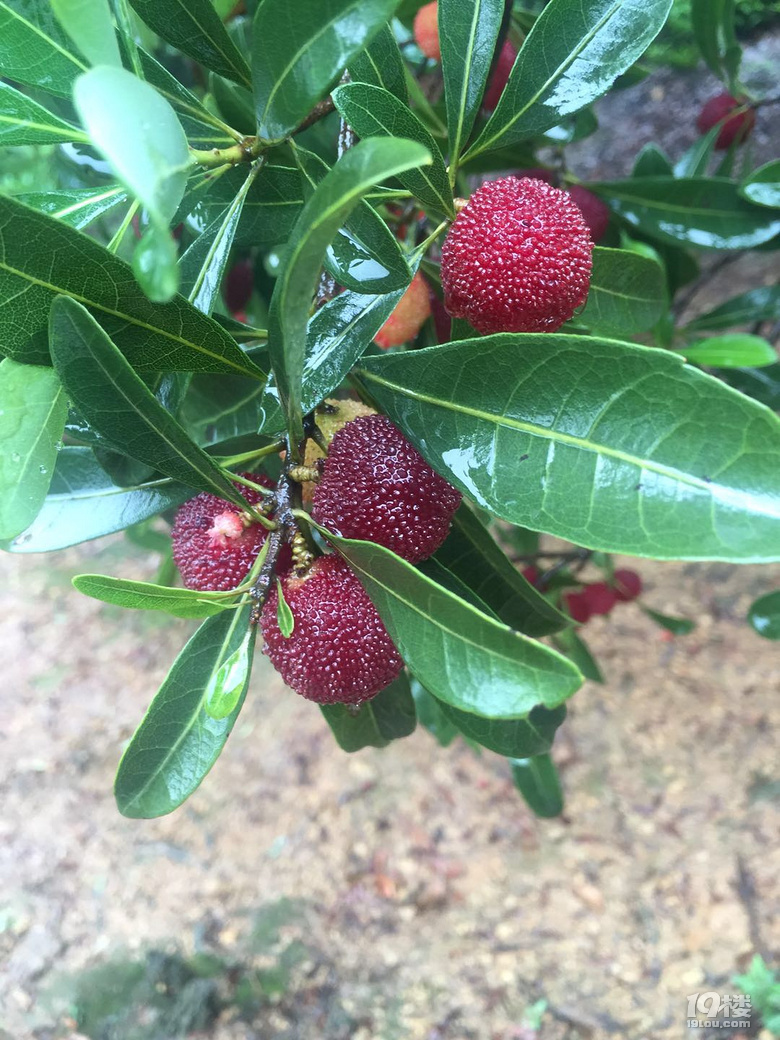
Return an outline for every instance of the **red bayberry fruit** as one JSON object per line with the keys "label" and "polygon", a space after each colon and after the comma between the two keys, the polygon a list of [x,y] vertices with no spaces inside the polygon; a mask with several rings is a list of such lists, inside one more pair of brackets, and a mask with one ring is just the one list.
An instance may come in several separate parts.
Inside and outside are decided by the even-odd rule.
{"label": "red bayberry fruit", "polygon": [[415,17],[413,25],[414,36],[418,46],[424,55],[437,61],[441,60],[438,26],[438,3],[434,0],[419,9]]}
{"label": "red bayberry fruit", "polygon": [[404,664],[371,601],[357,578],[342,558],[334,554],[318,558],[304,576],[289,575],[282,579],[283,594],[295,620],[292,634],[286,639],[279,628],[277,617],[278,592],[273,589],[262,611],[261,628],[265,643],[265,652],[288,686],[304,697],[322,704],[342,703],[358,704],[376,695],[397,677]]}
{"label": "red bayberry fruit", "polygon": [[531,585],[535,585],[539,579],[540,573],[537,567],[533,565],[529,565],[522,570],[522,575]]}
{"label": "red bayberry fruit", "polygon": [[642,588],[642,582],[639,574],[632,570],[626,569],[619,569],[614,572],[613,578],[615,595],[618,602],[630,602],[634,600],[641,594]]}
{"label": "red bayberry fruit", "polygon": [[590,615],[605,615],[611,612],[617,600],[615,590],[602,581],[585,586],[581,594],[587,606]]}
{"label": "red bayberry fruit", "polygon": [[493,112],[497,106],[518,54],[517,50],[510,41],[506,40],[503,45],[493,70],[488,81],[483,99],[482,106],[486,112]]}
{"label": "red bayberry fruit", "polygon": [[231,267],[226,276],[223,288],[223,294],[226,306],[231,313],[244,310],[251,297],[254,285],[253,265],[250,260],[246,259],[237,262]]}
{"label": "red bayberry fruit", "polygon": [[415,448],[385,416],[377,414],[355,418],[336,433],[331,442],[322,477],[314,492],[313,517],[319,523],[345,537],[372,541],[389,549],[411,562],[418,562],[432,555],[446,538],[453,515],[461,500],[461,494],[430,467]]}
{"label": "red bayberry fruit", "polygon": [[[251,520],[238,506],[210,494],[202,493],[184,503],[177,512],[172,531],[172,545],[173,557],[186,587],[199,590],[227,591],[238,586],[248,573],[266,538],[267,532],[263,526]],[[262,499],[261,493],[237,483],[237,488],[250,504],[255,505]],[[246,473],[242,475],[271,489],[271,483],[262,475]]]}
{"label": "red bayberry fruit", "polygon": [[568,193],[539,180],[509,177],[481,185],[455,219],[442,248],[441,276],[447,310],[455,317],[466,318],[480,333],[556,331],[586,299],[590,281],[593,245],[581,211]]}
{"label": "red bayberry fruit", "polygon": [[565,608],[573,620],[581,624],[586,623],[591,616],[591,612],[583,592],[566,593],[563,597]]}
{"label": "red bayberry fruit", "polygon": [[610,210],[603,201],[587,189],[577,184],[569,188],[569,193],[579,208],[591,234],[594,243],[598,243],[602,239],[608,228],[610,217]]}
{"label": "red bayberry fruit", "polygon": [[375,336],[375,342],[383,349],[403,344],[415,338],[431,313],[431,309],[428,286],[421,273],[417,272],[412,281],[388,319]]}
{"label": "red bayberry fruit", "polygon": [[716,138],[715,149],[722,150],[729,148],[733,142],[743,143],[751,133],[755,123],[755,111],[749,107],[730,118],[726,118],[733,111],[744,107],[746,103],[745,99],[737,99],[725,91],[710,99],[702,108],[697,119],[697,127],[700,133],[706,133],[722,120],[725,120]]}

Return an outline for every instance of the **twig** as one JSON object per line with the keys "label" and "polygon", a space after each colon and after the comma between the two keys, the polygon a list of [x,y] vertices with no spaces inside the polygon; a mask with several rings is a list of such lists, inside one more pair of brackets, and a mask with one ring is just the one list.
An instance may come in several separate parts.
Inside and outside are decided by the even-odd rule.
{"label": "twig", "polygon": [[[255,625],[259,623],[263,606],[272,588],[281,549],[288,540],[295,525],[295,519],[292,513],[292,492],[291,485],[285,471],[278,481],[275,494],[274,519],[278,527],[268,535],[267,542],[268,547],[265,559],[251,591],[253,605],[251,623]],[[286,465],[290,460],[290,453],[287,451]]]}
{"label": "twig", "polygon": [[301,133],[335,110],[335,106],[332,97],[329,95],[314,106],[310,113],[296,129],[293,134]]}

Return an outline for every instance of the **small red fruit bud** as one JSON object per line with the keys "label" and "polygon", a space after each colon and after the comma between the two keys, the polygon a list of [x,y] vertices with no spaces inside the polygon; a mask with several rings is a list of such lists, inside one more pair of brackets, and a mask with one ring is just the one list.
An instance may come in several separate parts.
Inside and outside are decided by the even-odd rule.
{"label": "small red fruit bud", "polygon": [[582,594],[591,615],[605,615],[609,614],[615,605],[617,598],[614,589],[602,581],[585,586]]}
{"label": "small red fruit bud", "polygon": [[619,569],[614,572],[613,578],[615,595],[618,602],[630,602],[634,600],[641,594],[642,588],[642,582],[638,573],[632,570],[626,569]]}
{"label": "small red fruit bud", "polygon": [[[756,120],[755,109],[744,107],[747,103],[745,98],[738,99],[725,92],[710,99],[702,108],[697,119],[697,127],[700,133],[705,134],[718,123],[724,120],[715,142],[715,149],[720,150],[728,149],[735,141],[739,144],[743,143],[752,132]],[[730,118],[726,118],[731,112],[741,108],[745,108]]]}

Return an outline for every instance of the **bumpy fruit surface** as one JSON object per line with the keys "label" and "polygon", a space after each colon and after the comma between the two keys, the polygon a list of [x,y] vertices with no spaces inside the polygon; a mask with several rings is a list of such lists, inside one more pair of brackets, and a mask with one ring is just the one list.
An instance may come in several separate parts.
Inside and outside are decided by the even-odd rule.
{"label": "bumpy fruit surface", "polygon": [[511,41],[505,40],[493,70],[488,81],[482,103],[485,112],[493,112],[497,106],[500,98],[508,79],[518,53]]}
{"label": "bumpy fruit surface", "polygon": [[580,209],[568,193],[539,180],[509,177],[481,185],[455,219],[442,248],[441,276],[447,310],[454,317],[465,318],[481,333],[554,331],[562,325],[586,299],[590,282],[593,244]]}
{"label": "bumpy fruit surface", "polygon": [[[316,409],[316,422],[326,444],[330,444],[336,432],[349,422],[360,416],[376,414],[375,410],[359,401],[351,399],[326,399]],[[316,442],[309,439],[306,446],[304,465],[312,469],[320,467],[325,457],[324,453]],[[302,498],[304,506],[311,507],[315,484],[307,481],[302,484]]]}
{"label": "bumpy fruit surface", "polygon": [[755,112],[751,107],[729,118],[725,118],[733,111],[740,108],[745,104],[744,100],[738,99],[725,92],[710,99],[702,108],[697,119],[697,127],[700,133],[705,134],[724,118],[725,120],[715,140],[715,149],[722,150],[729,148],[734,142],[743,143],[751,133],[755,124]]}
{"label": "bumpy fruit surface", "polygon": [[375,342],[383,349],[401,345],[415,338],[431,313],[431,305],[428,285],[421,273],[417,272],[412,281],[388,319],[375,336]]}
{"label": "bumpy fruit surface", "polygon": [[419,562],[433,554],[447,536],[453,515],[461,500],[461,494],[431,468],[413,446],[386,417],[378,414],[354,419],[334,436],[324,468],[323,476],[314,493],[313,517],[320,524],[345,537],[372,541],[389,549],[411,562]]}
{"label": "bumpy fruit surface", "polygon": [[[172,545],[173,557],[186,587],[203,591],[227,591],[238,586],[247,575],[265,540],[267,532],[263,526],[254,522],[237,506],[210,494],[202,493],[184,503],[177,512],[172,531]],[[251,505],[255,505],[263,499],[259,492],[236,483],[236,487]],[[241,475],[271,489],[272,485],[263,475],[246,473]]]}
{"label": "bumpy fruit surface", "polygon": [[610,211],[607,205],[599,198],[587,189],[578,185],[574,185],[569,190],[569,194],[578,206],[589,229],[594,243],[598,243],[602,239],[608,228],[610,217]]}
{"label": "bumpy fruit surface", "polygon": [[413,23],[413,33],[418,46],[425,56],[440,62],[441,56],[438,28],[438,3],[434,0],[419,9]]}
{"label": "bumpy fruit surface", "polygon": [[342,703],[358,704],[376,695],[397,677],[404,664],[371,601],[357,578],[340,556],[319,557],[303,577],[289,575],[282,580],[284,597],[293,615],[294,627],[290,638],[285,638],[279,628],[277,618],[278,593],[275,587],[264,605],[261,617],[261,628],[265,643],[265,652],[288,686],[306,698],[322,704]]}
{"label": "bumpy fruit surface", "polygon": [[640,576],[635,571],[627,569],[616,569],[613,575],[614,589],[617,601],[622,602],[630,602],[634,600],[641,594],[642,588],[642,582]]}

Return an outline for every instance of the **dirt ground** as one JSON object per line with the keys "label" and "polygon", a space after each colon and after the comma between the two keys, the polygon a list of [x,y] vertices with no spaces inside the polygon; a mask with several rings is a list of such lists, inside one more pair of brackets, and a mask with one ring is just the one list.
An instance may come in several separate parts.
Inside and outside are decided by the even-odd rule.
{"label": "dirt ground", "polygon": [[[265,973],[265,994],[248,1015],[229,1003],[209,1026],[191,1035],[214,1040],[527,1040],[519,1024],[528,1005],[548,1001],[538,1040],[620,1037],[626,1040],[675,1040],[685,1033],[686,996],[705,989],[731,992],[730,977],[760,951],[771,963],[780,950],[780,833],[777,734],[780,717],[780,657],[774,644],[760,640],[743,621],[752,598],[780,585],[780,568],[640,563],[648,607],[697,620],[692,635],[670,639],[633,604],[588,625],[586,636],[606,671],[607,685],[588,684],[575,696],[554,750],[566,790],[566,816],[552,821],[536,820],[515,794],[501,759],[457,745],[442,751],[423,730],[386,750],[341,754],[317,710],[284,689],[263,657],[259,657],[246,706],[219,762],[195,796],[176,814],[158,821],[125,821],[115,809],[110,786],[119,755],[190,628],[186,623],[102,606],[72,591],[70,576],[88,570],[151,579],[156,563],[119,536],[49,557],[0,557],[0,646],[8,675],[0,696],[0,1040],[75,1036],[75,1004],[100,987],[85,971],[106,962],[112,978],[149,950],[212,955],[230,967],[220,985],[233,985],[244,965]],[[709,81],[658,79],[637,88],[657,112],[636,126],[639,147],[674,97],[690,117]],[[620,107],[602,119],[604,137],[583,147],[580,170],[595,177]],[[702,295],[700,307],[741,289],[732,269],[725,284]],[[119,1027],[89,1036],[121,1040],[153,1035]],[[772,256],[742,273],[768,282]],[[688,141],[672,139],[668,145],[676,156]]]}

